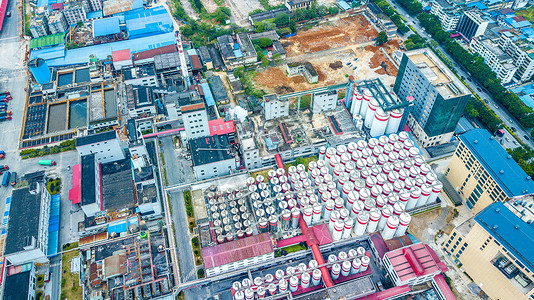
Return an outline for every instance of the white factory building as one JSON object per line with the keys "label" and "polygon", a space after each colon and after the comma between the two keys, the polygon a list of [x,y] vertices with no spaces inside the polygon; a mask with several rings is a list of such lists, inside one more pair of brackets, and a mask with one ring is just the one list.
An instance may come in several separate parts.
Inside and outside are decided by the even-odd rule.
{"label": "white factory building", "polygon": [[198,103],[196,104],[192,104],[181,107],[182,117],[185,129],[187,139],[196,139],[202,137],[210,136],[210,132],[207,113],[205,108],[204,103]]}
{"label": "white factory building", "polygon": [[239,165],[239,156],[236,155],[234,150],[228,139],[228,134],[224,135],[216,135],[204,137],[200,137],[195,139],[189,139],[193,165],[193,170],[197,180],[203,180],[228,175],[236,171]]}
{"label": "white factory building", "polygon": [[275,94],[271,94],[263,96],[264,114],[266,120],[270,120],[287,116],[289,115],[289,99],[278,99],[278,96]]}
{"label": "white factory building", "polygon": [[124,152],[121,146],[117,133],[113,130],[106,132],[88,135],[83,137],[76,138],[76,148],[80,156],[84,156],[90,154],[95,154],[95,158],[98,163],[104,163],[119,160],[125,158]]}
{"label": "white factory building", "polygon": [[319,113],[323,111],[330,111],[335,109],[338,101],[338,95],[337,90],[331,90],[333,91],[328,91],[316,93],[313,94],[312,103],[312,111],[315,115],[315,113]]}

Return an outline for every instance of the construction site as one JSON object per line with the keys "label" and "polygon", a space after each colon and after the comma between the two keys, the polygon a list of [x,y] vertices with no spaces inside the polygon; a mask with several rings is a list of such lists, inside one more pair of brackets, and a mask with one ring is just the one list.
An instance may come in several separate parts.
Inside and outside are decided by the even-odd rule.
{"label": "construction site", "polygon": [[[295,36],[280,40],[287,53],[287,58],[278,66],[265,69],[257,72],[254,80],[257,87],[264,90],[268,93],[292,92],[301,91],[324,86],[332,85],[345,80],[347,75],[352,75],[357,80],[373,78],[379,78],[385,85],[390,86],[394,84],[398,69],[390,58],[393,52],[399,50],[401,41],[400,39],[395,38],[380,46],[376,46],[375,40],[378,35],[378,31],[363,15],[359,14],[325,21],[310,29],[299,30]],[[318,82],[311,84],[302,76],[287,77],[286,64],[295,62],[310,62],[318,73]]]}

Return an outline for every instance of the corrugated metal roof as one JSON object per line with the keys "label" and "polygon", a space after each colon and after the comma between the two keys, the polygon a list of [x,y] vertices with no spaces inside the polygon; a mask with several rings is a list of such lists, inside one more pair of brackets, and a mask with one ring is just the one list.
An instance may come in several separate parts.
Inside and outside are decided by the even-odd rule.
{"label": "corrugated metal roof", "polygon": [[161,34],[109,43],[73,49],[65,51],[64,46],[58,46],[53,48],[41,49],[35,51],[31,51],[30,59],[39,58],[45,59],[50,67],[63,66],[68,65],[83,64],[88,62],[91,55],[95,55],[100,60],[106,59],[108,55],[111,55],[113,51],[117,50],[130,49],[131,53],[134,53],[165,46],[167,45],[176,44],[176,38],[173,32],[169,33]]}
{"label": "corrugated metal roof", "polygon": [[202,64],[201,64],[199,59],[197,55],[191,55],[190,57],[191,65],[193,70],[198,70],[202,69]]}
{"label": "corrugated metal roof", "polygon": [[200,85],[204,93],[204,97],[207,105],[208,107],[215,106],[215,101],[213,95],[209,86],[207,82],[203,82],[205,83],[201,83]]}
{"label": "corrugated metal roof", "polygon": [[249,258],[260,256],[274,251],[272,242],[269,233],[263,233],[261,234],[230,242],[203,248],[202,252],[206,269],[210,269],[219,266],[248,259]]}
{"label": "corrugated metal roof", "polygon": [[[400,280],[404,282],[413,278],[423,276],[440,271],[440,270],[433,258],[423,243],[419,243],[388,252],[385,256],[389,259],[394,270]],[[410,249],[409,253],[413,253],[413,255],[409,260],[405,253],[405,249]],[[417,265],[419,275],[414,269],[414,265]],[[413,265],[414,261],[416,264]]]}
{"label": "corrugated metal roof", "polygon": [[534,272],[534,247],[534,224],[528,224],[513,213],[501,202],[496,202],[489,206],[473,219],[481,226],[500,244],[511,253],[525,266],[532,272]]}
{"label": "corrugated metal roof", "polygon": [[131,54],[129,49],[126,49],[122,50],[112,51],[113,62],[123,61],[127,60],[131,60]]}
{"label": "corrugated metal roof", "polygon": [[130,37],[137,37],[151,35],[155,34],[172,32],[174,30],[173,23],[169,14],[163,6],[152,8],[146,10],[129,12],[124,16],[128,33]]}
{"label": "corrugated metal roof", "polygon": [[49,35],[34,39],[33,38],[30,42],[30,49],[52,46],[64,43],[64,39],[65,33],[56,33],[58,34]]}
{"label": "corrugated metal roof", "polygon": [[152,58],[157,55],[175,52],[178,52],[176,44],[173,44],[149,50],[140,52],[134,54],[133,59],[135,61],[147,59]]}
{"label": "corrugated metal roof", "polygon": [[471,152],[483,166],[490,175],[498,184],[505,193],[510,197],[534,193],[534,182],[531,178],[527,179],[528,175],[525,172],[500,145],[486,129],[475,129],[466,132],[460,136],[461,141],[469,148]]}
{"label": "corrugated metal roof", "polygon": [[93,21],[93,36],[95,37],[104,36],[112,34],[116,34],[120,32],[120,30],[119,17],[108,17],[110,18],[97,19]]}

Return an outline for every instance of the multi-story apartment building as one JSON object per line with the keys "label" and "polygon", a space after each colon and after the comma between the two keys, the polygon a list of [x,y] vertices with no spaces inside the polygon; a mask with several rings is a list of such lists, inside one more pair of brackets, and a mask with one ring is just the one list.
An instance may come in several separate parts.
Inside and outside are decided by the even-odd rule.
{"label": "multi-story apartment building", "polygon": [[430,13],[434,15],[438,16],[441,23],[442,29],[446,31],[451,31],[456,30],[456,27],[460,19],[461,15],[456,9],[455,4],[451,3],[446,0],[432,0]]}
{"label": "multi-story apartment building", "polygon": [[502,84],[507,84],[512,81],[518,68],[514,63],[513,59],[501,49],[491,40],[484,37],[475,37],[471,39],[470,46],[470,50],[479,54],[484,60],[484,61],[491,69],[496,74],[497,78],[501,80]]}
{"label": "multi-story apartment building", "polygon": [[435,146],[441,144],[448,143],[452,137],[457,124],[471,95],[467,89],[442,61],[428,48],[424,48],[405,52],[401,60],[399,70],[394,87],[394,92],[400,97],[412,102],[406,121],[416,137],[424,147]]}
{"label": "multi-story apartment building", "polygon": [[[77,24],[79,21],[83,21],[82,22],[86,20],[86,15],[87,11],[83,2],[77,3],[72,1],[71,5],[63,10],[63,13],[66,20],[69,25]],[[84,3],[87,4],[87,2]]]}
{"label": "multi-story apartment building", "polygon": [[451,256],[464,272],[468,274],[475,284],[481,288],[490,299],[506,299],[525,300],[534,298],[534,239],[534,227],[532,223],[534,216],[532,208],[533,202],[531,198],[522,200],[515,200],[505,203],[493,203],[477,215],[469,219],[455,228],[451,233],[447,241],[443,245],[443,249]]}
{"label": "multi-story apartment building", "polygon": [[61,12],[57,11],[54,11],[48,18],[48,24],[50,32],[50,34],[62,33],[66,31],[68,29],[68,25],[66,20],[64,16]]}
{"label": "multi-story apartment building", "polygon": [[461,17],[457,25],[456,30],[464,36],[467,40],[471,40],[471,38],[480,36],[484,34],[489,23],[489,20],[482,18],[480,14],[474,11],[465,11]]}
{"label": "multi-story apartment building", "polygon": [[493,202],[504,202],[514,198],[520,198],[534,193],[534,182],[501,146],[497,140],[485,129],[473,129],[461,135],[459,144],[445,173],[447,179],[465,202],[468,208],[477,213],[484,209]]}
{"label": "multi-story apartment building", "polygon": [[96,11],[103,10],[103,1],[101,0],[89,0],[90,6],[92,11]]}
{"label": "multi-story apartment building", "polygon": [[511,57],[518,69],[515,74],[515,79],[520,82],[529,81],[534,74],[534,48],[531,42],[527,40],[521,39],[521,37],[509,30],[500,32],[499,47],[507,54]]}
{"label": "multi-story apartment building", "polygon": [[49,34],[49,30],[48,26],[47,19],[44,15],[40,15],[32,18],[31,17],[30,24],[30,31],[32,35],[33,38],[37,38],[48,35]]}

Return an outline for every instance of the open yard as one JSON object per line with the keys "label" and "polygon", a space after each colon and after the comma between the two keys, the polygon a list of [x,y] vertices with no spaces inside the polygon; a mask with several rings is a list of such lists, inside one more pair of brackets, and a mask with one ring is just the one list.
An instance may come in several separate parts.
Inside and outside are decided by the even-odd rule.
{"label": "open yard", "polygon": [[[371,24],[361,15],[357,15],[320,25],[308,30],[300,31],[295,36],[281,40],[287,53],[287,57],[281,65],[257,71],[254,80],[256,87],[270,93],[285,94],[296,91],[301,91],[346,82],[349,75],[353,75],[356,80],[379,78],[387,86],[393,86],[398,69],[388,58],[380,48],[390,55],[399,48],[399,39],[393,39],[378,48],[373,40],[378,34]],[[318,74],[318,82],[313,84],[308,83],[304,77],[300,76],[287,77],[286,72],[286,63],[308,61],[313,65]]]}
{"label": "open yard", "polygon": [[[74,250],[64,253],[62,257],[62,269],[61,292],[61,299],[82,299],[82,288],[79,284],[79,271],[73,274],[71,267],[71,263],[74,258],[79,257],[79,250]],[[78,268],[80,268],[79,263],[78,264]]]}
{"label": "open yard", "polygon": [[327,22],[325,25],[315,26],[311,29],[298,31],[295,36],[281,40],[289,57],[305,53],[311,53],[339,47],[368,42],[377,37],[378,33],[370,23],[361,15],[357,15],[337,20],[333,22]]}

